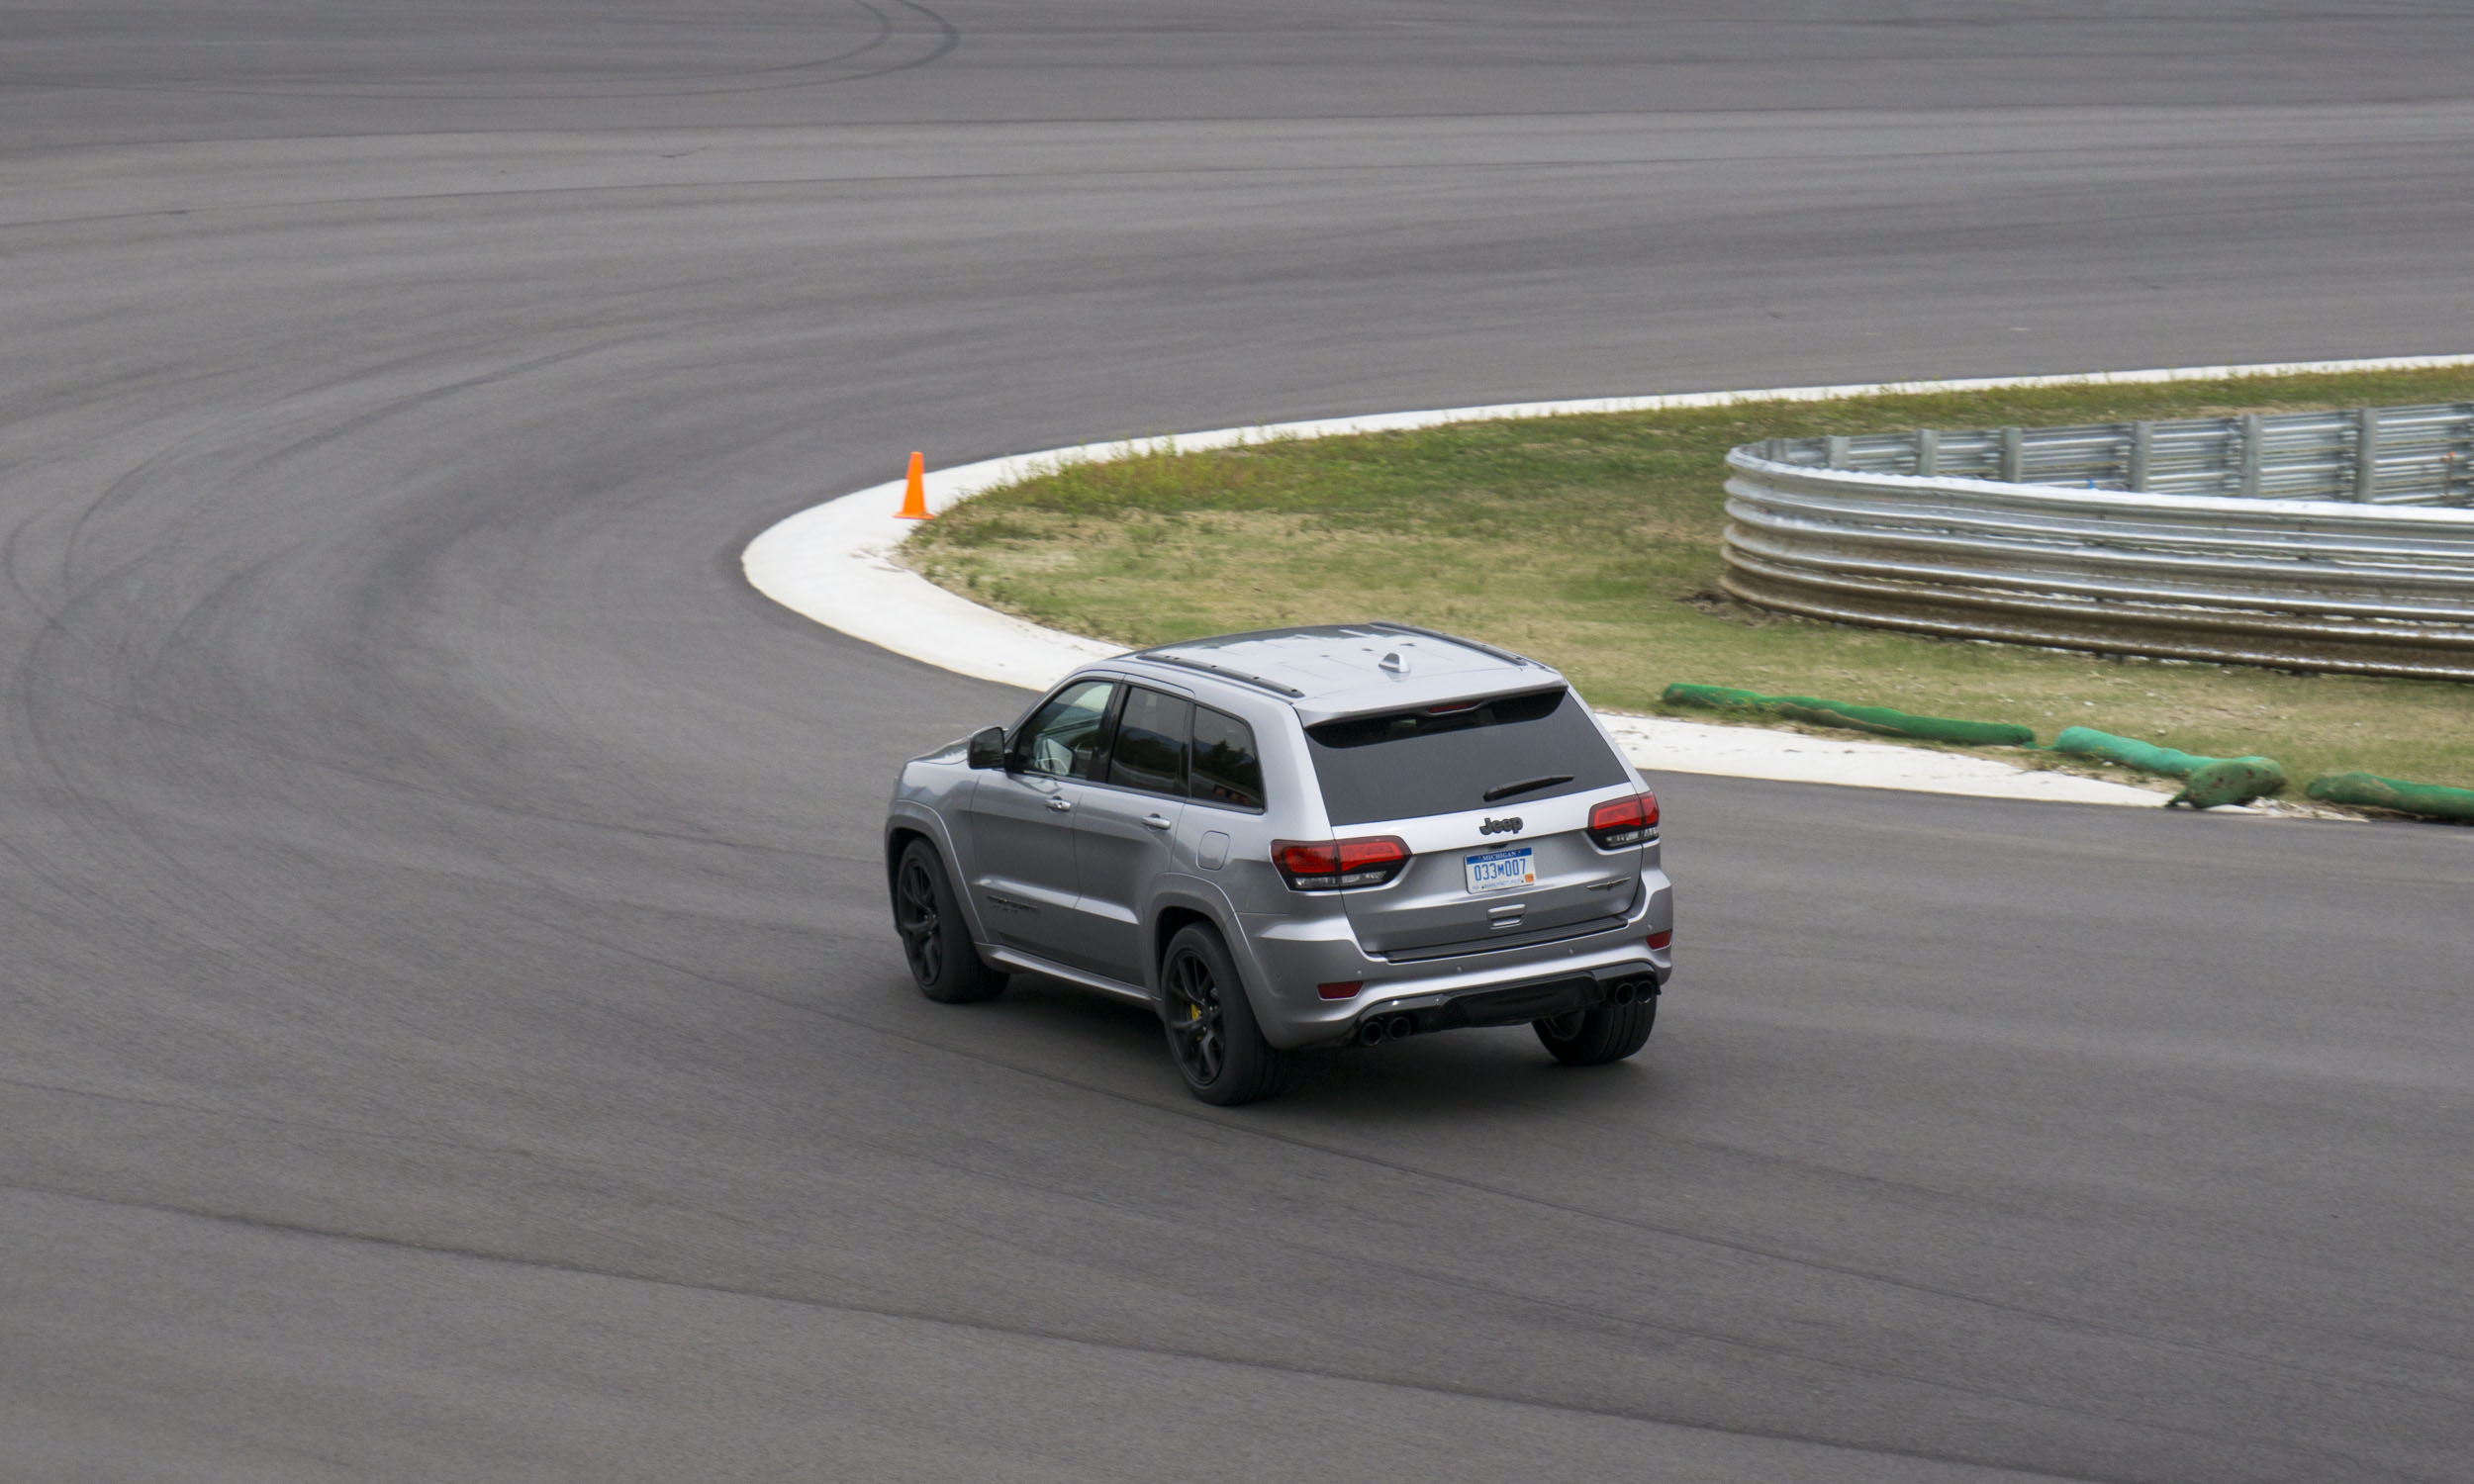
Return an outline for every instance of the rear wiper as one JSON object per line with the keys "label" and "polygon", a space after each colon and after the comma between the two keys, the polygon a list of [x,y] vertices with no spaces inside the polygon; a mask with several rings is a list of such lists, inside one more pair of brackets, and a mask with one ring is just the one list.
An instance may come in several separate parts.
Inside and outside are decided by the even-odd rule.
{"label": "rear wiper", "polygon": [[1482,801],[1489,803],[1541,788],[1573,782],[1573,775],[1556,775],[1507,784],[1485,791],[1481,796]]}

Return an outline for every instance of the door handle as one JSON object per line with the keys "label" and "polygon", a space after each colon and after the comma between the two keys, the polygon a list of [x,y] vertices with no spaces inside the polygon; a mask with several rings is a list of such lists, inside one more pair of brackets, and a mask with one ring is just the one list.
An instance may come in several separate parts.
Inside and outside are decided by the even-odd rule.
{"label": "door handle", "polygon": [[1146,827],[1154,830],[1165,831],[1173,828],[1173,821],[1167,817],[1160,814],[1154,813],[1143,817],[1141,823]]}
{"label": "door handle", "polygon": [[1070,811],[1073,806],[1071,801],[1060,796],[1052,796],[1046,800],[1046,805],[1049,809],[1060,812]]}

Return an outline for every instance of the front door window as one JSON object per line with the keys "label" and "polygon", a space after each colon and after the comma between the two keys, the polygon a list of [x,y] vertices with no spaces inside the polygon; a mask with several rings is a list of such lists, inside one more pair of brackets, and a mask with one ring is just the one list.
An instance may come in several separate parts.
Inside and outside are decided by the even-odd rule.
{"label": "front door window", "polygon": [[1102,742],[1102,729],[1114,686],[1110,681],[1096,680],[1071,685],[1042,704],[1016,734],[1008,764],[1008,772],[1054,778],[1090,779]]}

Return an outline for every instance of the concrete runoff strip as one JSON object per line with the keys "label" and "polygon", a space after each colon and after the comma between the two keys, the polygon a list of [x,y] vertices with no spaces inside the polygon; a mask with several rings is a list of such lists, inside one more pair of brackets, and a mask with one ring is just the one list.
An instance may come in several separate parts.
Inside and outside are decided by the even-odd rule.
{"label": "concrete runoff strip", "polygon": [[[796,512],[762,532],[742,553],[744,575],[761,594],[809,618],[889,650],[962,675],[1042,691],[1077,665],[1124,652],[1120,646],[1043,626],[972,603],[897,563],[894,552],[914,525],[895,517],[904,486],[897,479]],[[1168,450],[1196,451],[1264,441],[1420,428],[1467,421],[1939,392],[2474,366],[2474,355],[2234,366],[2191,367],[2066,375],[1749,390],[1446,409],[1210,430],[1013,455],[927,473],[924,492],[931,511],[1071,462],[1103,461]],[[1638,767],[1650,770],[1905,789],[2014,799],[2158,806],[2165,795],[2151,789],[2065,774],[2017,768],[1994,760],[1876,742],[1821,738],[1795,732],[1601,712],[1602,718]]]}

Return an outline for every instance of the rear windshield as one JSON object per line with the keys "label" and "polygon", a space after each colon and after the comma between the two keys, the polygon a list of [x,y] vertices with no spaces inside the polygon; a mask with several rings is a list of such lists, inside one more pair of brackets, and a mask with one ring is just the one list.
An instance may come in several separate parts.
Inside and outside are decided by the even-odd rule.
{"label": "rear windshield", "polygon": [[1570,691],[1561,689],[1441,707],[1350,717],[1309,727],[1306,732],[1327,810],[1334,824],[1344,825],[1489,808],[1517,810],[1523,803],[1626,783],[1622,765]]}

